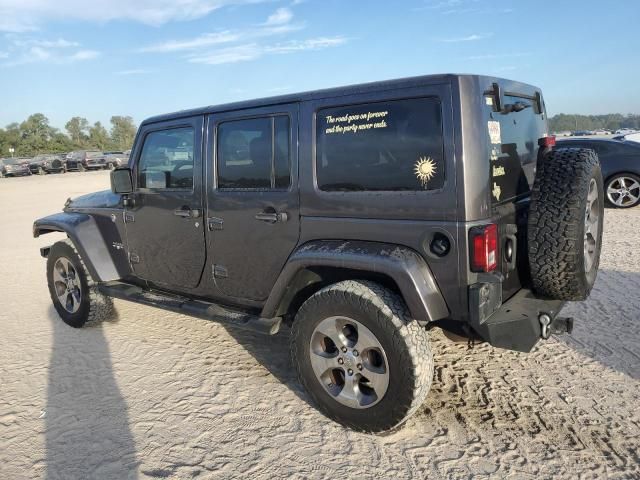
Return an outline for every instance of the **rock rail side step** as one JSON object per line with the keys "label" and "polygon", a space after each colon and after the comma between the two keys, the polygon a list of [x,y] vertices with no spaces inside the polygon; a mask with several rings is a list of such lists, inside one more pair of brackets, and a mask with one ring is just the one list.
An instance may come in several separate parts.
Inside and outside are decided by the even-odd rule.
{"label": "rock rail side step", "polygon": [[282,321],[280,317],[268,319],[246,313],[201,300],[195,300],[180,296],[167,294],[163,292],[145,290],[137,286],[121,282],[109,282],[98,285],[98,290],[103,294],[111,297],[160,308],[206,320],[261,333],[272,335],[278,332]]}

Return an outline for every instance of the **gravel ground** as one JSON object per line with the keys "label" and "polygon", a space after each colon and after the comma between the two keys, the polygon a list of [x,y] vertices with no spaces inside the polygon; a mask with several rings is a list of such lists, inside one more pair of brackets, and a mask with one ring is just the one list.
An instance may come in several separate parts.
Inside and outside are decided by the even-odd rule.
{"label": "gravel ground", "polygon": [[552,338],[527,354],[450,343],[439,333],[433,333],[436,371],[433,387],[419,414],[398,432],[381,436],[354,433],[324,418],[313,406],[297,382],[288,356],[287,331],[273,337],[264,337],[164,311],[117,301],[118,319],[96,327],[74,330],[61,323],[50,303],[45,278],[45,264],[37,249],[59,237],[50,234],[35,240],[30,236],[33,219],[59,210],[67,197],[108,187],[107,171],[0,180],[0,479],[37,478],[66,479],[77,478],[357,478],[640,478],[640,256],[639,243],[640,207],[630,211],[606,210],[604,251],[598,280],[589,302],[568,305],[563,313],[576,317],[574,336]]}

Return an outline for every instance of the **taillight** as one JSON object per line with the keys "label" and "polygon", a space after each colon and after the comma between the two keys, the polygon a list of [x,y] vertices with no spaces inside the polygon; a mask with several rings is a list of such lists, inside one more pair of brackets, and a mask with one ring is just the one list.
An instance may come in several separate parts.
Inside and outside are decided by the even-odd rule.
{"label": "taillight", "polygon": [[490,224],[485,226],[475,227],[470,230],[471,266],[471,270],[475,272],[489,272],[496,269],[498,261],[498,229],[496,224]]}
{"label": "taillight", "polygon": [[538,145],[543,148],[550,148],[556,145],[556,137],[554,136],[545,136],[547,137],[543,137],[538,140]]}

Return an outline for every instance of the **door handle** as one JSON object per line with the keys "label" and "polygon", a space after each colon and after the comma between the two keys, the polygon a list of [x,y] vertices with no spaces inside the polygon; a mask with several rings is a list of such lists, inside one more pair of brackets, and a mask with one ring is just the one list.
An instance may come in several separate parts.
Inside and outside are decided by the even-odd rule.
{"label": "door handle", "polygon": [[179,216],[185,218],[199,218],[201,215],[201,211],[197,209],[192,209],[189,207],[185,206],[181,208],[179,208],[174,210],[174,215]]}
{"label": "door handle", "polygon": [[270,212],[260,212],[255,215],[255,219],[269,223],[286,222],[288,219],[288,214],[284,212],[280,213]]}

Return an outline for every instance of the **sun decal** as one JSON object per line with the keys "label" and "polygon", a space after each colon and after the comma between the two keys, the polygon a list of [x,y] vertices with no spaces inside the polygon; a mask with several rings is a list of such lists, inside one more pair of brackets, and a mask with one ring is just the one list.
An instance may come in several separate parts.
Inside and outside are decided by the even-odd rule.
{"label": "sun decal", "polygon": [[429,157],[420,157],[418,161],[416,162],[414,172],[416,176],[421,183],[423,187],[426,187],[428,181],[435,175],[436,171],[436,165],[433,159]]}

